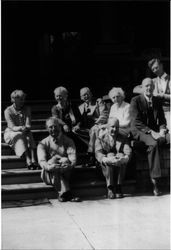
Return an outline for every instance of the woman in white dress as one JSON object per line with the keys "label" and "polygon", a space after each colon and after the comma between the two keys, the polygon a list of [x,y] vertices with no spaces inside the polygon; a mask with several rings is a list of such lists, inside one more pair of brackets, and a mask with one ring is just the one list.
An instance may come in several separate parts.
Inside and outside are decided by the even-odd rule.
{"label": "woman in white dress", "polygon": [[125,94],[122,88],[114,87],[109,92],[109,98],[112,100],[113,104],[111,107],[109,115],[109,119],[116,117],[119,121],[119,134],[121,134],[123,136],[129,137],[130,133],[130,120],[131,122],[130,113],[130,104],[124,101],[125,97]]}

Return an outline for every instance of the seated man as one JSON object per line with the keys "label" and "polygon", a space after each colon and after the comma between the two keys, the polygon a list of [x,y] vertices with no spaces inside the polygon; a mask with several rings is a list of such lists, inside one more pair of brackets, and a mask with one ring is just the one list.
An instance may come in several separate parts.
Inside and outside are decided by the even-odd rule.
{"label": "seated man", "polygon": [[80,90],[80,97],[83,102],[78,108],[79,108],[80,115],[79,119],[80,119],[76,126],[73,128],[73,132],[77,134],[88,147],[89,137],[89,131],[91,128],[95,123],[95,122],[99,116],[99,114],[97,108],[96,103],[92,98],[92,94],[89,88],[87,87],[85,87]]}
{"label": "seated man", "polygon": [[38,144],[37,153],[38,157],[38,161],[42,169],[41,177],[44,182],[48,185],[53,185],[59,193],[58,200],[61,202],[70,201],[74,201],[76,202],[81,200],[77,197],[74,197],[71,192],[69,184],[70,176],[72,169],[76,163],[76,151],[74,142],[72,140],[62,133],[61,127],[57,118],[51,117],[46,120],[46,126],[49,133],[49,136],[44,139]]}
{"label": "seated man", "polygon": [[122,184],[125,176],[125,169],[128,162],[130,158],[132,150],[127,142],[123,140],[123,137],[121,138],[118,133],[119,129],[119,121],[117,118],[113,117],[113,118],[109,119],[106,128],[103,129],[103,128],[99,131],[99,135],[95,143],[95,154],[97,161],[101,164],[102,170],[103,173],[106,179],[106,183],[108,192],[108,198],[110,199],[119,198],[123,198],[122,188]]}
{"label": "seated man", "polygon": [[156,197],[161,194],[158,187],[158,178],[161,177],[161,173],[159,153],[159,144],[169,143],[170,139],[168,132],[167,134],[168,129],[166,127],[166,121],[161,103],[161,98],[153,96],[154,86],[152,78],[145,78],[142,82],[142,86],[143,94],[137,96],[131,99],[131,131],[134,138],[135,139],[142,142],[146,145],[147,149],[149,167],[151,180],[154,186],[153,192]]}
{"label": "seated man", "polygon": [[[78,107],[79,109],[80,114],[79,119],[80,119],[76,126],[73,129],[73,131],[82,142],[82,144],[79,148],[84,148],[84,151],[86,151],[88,156],[88,161],[87,166],[91,166],[94,162],[94,156],[93,158],[94,152],[94,143],[96,135],[96,131],[98,130],[98,126],[101,124],[106,123],[108,116],[108,111],[105,105],[100,98],[98,101],[93,100],[92,94],[91,90],[87,87],[85,87],[80,90],[80,97],[83,103]],[[95,127],[93,126],[96,125]]]}

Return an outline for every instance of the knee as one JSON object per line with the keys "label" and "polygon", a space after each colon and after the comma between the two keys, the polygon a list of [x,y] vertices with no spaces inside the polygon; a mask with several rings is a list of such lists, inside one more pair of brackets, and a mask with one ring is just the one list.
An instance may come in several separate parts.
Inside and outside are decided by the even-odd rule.
{"label": "knee", "polygon": [[152,140],[149,146],[147,151],[150,151],[158,147],[158,142],[156,140]]}

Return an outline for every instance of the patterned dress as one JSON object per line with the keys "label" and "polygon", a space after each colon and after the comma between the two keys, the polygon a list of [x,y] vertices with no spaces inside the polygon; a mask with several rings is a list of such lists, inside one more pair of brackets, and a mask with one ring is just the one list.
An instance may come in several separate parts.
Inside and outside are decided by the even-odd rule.
{"label": "patterned dress", "polygon": [[12,105],[8,107],[7,107],[5,111],[4,112],[5,119],[7,123],[7,128],[5,129],[4,136],[4,140],[7,144],[13,148],[17,156],[21,157],[25,151],[29,148],[36,148],[36,145],[31,132],[30,131],[26,132],[19,131],[15,131],[14,127],[19,126],[24,126],[31,127],[31,115],[30,108],[28,107],[24,107],[20,110],[16,110],[16,108]]}

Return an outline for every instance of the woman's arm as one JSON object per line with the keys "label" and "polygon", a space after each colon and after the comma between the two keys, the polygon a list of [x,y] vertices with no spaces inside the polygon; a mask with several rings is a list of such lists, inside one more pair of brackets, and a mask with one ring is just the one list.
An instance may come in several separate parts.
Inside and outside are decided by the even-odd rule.
{"label": "woman's arm", "polygon": [[130,104],[129,104],[125,106],[123,110],[123,119],[119,121],[119,127],[121,128],[128,127],[130,124],[131,119],[130,116]]}

